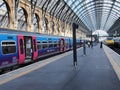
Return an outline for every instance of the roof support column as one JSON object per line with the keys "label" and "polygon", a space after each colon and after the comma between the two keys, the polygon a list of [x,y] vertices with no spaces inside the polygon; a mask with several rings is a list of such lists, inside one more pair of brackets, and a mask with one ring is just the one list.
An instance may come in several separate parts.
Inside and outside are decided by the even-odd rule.
{"label": "roof support column", "polygon": [[55,32],[54,27],[54,23],[53,18],[55,17],[51,16],[50,17],[50,34],[53,34],[54,36],[54,30]]}
{"label": "roof support column", "polygon": [[14,4],[14,28],[17,29],[18,27],[18,16],[17,18],[18,14],[18,9],[20,1],[21,0],[13,0]]}
{"label": "roof support column", "polygon": [[33,29],[34,29],[33,21],[35,12],[36,4],[37,4],[37,0],[33,0],[35,1],[31,0],[30,4],[31,2],[31,8],[30,6],[31,12],[31,30],[34,31]]}

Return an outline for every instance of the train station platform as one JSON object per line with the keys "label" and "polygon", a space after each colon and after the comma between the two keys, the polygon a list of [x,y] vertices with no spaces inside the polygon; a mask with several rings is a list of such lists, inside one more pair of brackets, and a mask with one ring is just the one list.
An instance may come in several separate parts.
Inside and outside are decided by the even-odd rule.
{"label": "train station platform", "polygon": [[102,48],[101,49],[99,44],[91,48],[86,47],[86,55],[83,55],[83,48],[78,49],[77,52],[78,65],[75,68],[73,65],[73,58],[72,51],[66,52],[66,53],[49,58],[49,59],[38,62],[33,65],[30,65],[25,67],[0,76],[0,90],[120,90],[120,81],[116,72],[113,68],[113,64],[109,63],[112,62],[109,60],[111,57],[112,52],[105,46]]}

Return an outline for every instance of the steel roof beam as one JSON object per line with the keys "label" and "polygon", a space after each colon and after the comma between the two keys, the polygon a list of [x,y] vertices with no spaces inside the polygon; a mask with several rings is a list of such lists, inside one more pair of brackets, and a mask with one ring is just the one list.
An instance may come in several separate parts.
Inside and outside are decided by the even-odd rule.
{"label": "steel roof beam", "polygon": [[66,5],[65,3],[61,8],[56,14],[56,15],[58,18],[59,20],[60,18],[60,17]]}
{"label": "steel roof beam", "polygon": [[[94,10],[90,11],[89,10],[89,14],[93,14],[94,16],[95,11]],[[114,15],[111,16],[115,16],[113,17],[117,19],[118,18],[114,12],[110,12]],[[80,18],[82,19],[87,16],[88,13],[84,13],[84,15]],[[107,10],[110,10],[108,9],[105,10],[106,12],[103,13],[108,14],[107,11]],[[102,15],[102,12],[98,10],[95,10],[99,12],[97,13],[101,13]]]}
{"label": "steel roof beam", "polygon": [[61,0],[58,0],[55,4],[50,11],[51,16],[53,11],[53,17],[55,13],[55,12],[59,5]]}
{"label": "steel roof beam", "polygon": [[109,13],[107,17],[106,21],[103,28],[105,28],[107,22],[109,17],[110,17],[111,12],[115,3],[116,2],[113,2]]}
{"label": "steel roof beam", "polygon": [[0,6],[0,8],[6,3],[3,2]]}
{"label": "steel roof beam", "polygon": [[[87,9],[83,9],[82,12],[80,11],[76,14],[81,15],[85,14],[83,13],[87,11],[84,11]],[[92,7],[96,4],[88,6],[91,7],[87,10],[89,10],[95,9],[95,7]],[[105,8],[105,9],[110,7],[108,6],[103,6],[105,7],[101,6],[97,6],[98,8],[101,7],[103,8],[101,9]],[[112,9],[114,9],[119,12],[119,10],[114,8]],[[119,6],[119,8],[120,8],[120,7]],[[116,13],[117,13],[117,12],[116,11]],[[119,14],[119,13],[118,12],[118,14]]]}
{"label": "steel roof beam", "polygon": [[[81,15],[79,11],[79,16],[82,15],[83,17],[86,13],[86,11],[84,11]],[[90,8],[88,9],[90,12],[95,11],[94,8]],[[105,9],[109,11],[109,9],[108,9],[104,7],[104,8],[101,9]],[[113,12],[117,13],[117,12],[113,10]],[[107,11],[106,13],[108,13]],[[96,10],[97,10],[97,9],[96,8]],[[101,12],[102,12],[102,11],[101,10]],[[120,15],[120,14],[119,13],[119,15]]]}
{"label": "steel roof beam", "polygon": [[[96,5],[95,6],[97,6],[97,7],[103,7],[104,4],[109,4],[105,2],[103,3],[103,2],[98,2],[96,1]],[[73,8],[73,11],[75,8],[79,7],[79,9],[83,6],[81,5],[81,7],[80,7],[76,5],[76,6]],[[93,3],[93,1],[90,2],[89,3],[87,3],[87,6],[89,6],[90,7],[90,5],[88,5],[89,4],[94,5],[90,3]],[[101,20],[100,19],[96,17],[96,20]],[[101,6],[98,6],[97,4],[101,4]],[[115,6],[120,7],[118,5],[115,5]],[[85,8],[85,12],[86,12],[86,8]],[[114,12],[119,13],[117,11]],[[80,5],[80,3],[77,4]],[[84,10],[81,9],[81,10],[84,11]],[[96,13],[96,15],[99,15]],[[83,14],[80,14],[84,16]],[[85,5],[84,3],[83,5]],[[108,7],[109,9],[110,7]],[[94,9],[96,9],[95,7]],[[82,12],[80,11],[80,13]],[[99,27],[100,27],[100,24]],[[101,15],[102,16],[102,14]],[[114,0],[115,1],[115,0]],[[94,1],[95,2],[95,1]],[[115,8],[116,9],[116,8]],[[119,10],[118,11],[119,11]],[[108,12],[109,13],[109,12]],[[79,15],[80,16],[80,15]]]}
{"label": "steel roof beam", "polygon": [[[43,9],[46,14],[47,8],[48,6],[51,1],[52,0],[46,0],[43,5],[42,7],[42,11]],[[44,8],[45,8],[45,9],[44,10]]]}

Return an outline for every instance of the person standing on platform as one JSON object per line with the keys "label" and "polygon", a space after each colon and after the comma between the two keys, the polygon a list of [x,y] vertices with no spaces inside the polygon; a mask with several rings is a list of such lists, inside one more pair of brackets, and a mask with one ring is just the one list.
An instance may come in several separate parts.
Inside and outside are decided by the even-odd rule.
{"label": "person standing on platform", "polygon": [[83,48],[83,55],[86,55],[86,41],[84,41]]}
{"label": "person standing on platform", "polygon": [[102,42],[101,40],[100,47],[101,49],[102,47]]}

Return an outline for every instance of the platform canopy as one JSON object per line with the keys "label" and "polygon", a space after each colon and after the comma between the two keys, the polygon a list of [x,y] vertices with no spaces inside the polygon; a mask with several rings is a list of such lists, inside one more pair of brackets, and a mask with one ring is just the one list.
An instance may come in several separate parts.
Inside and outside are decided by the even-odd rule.
{"label": "platform canopy", "polygon": [[103,30],[108,31],[110,28],[120,16],[120,0],[64,0],[72,9],[78,16],[82,21],[89,29],[94,31],[95,30]]}

